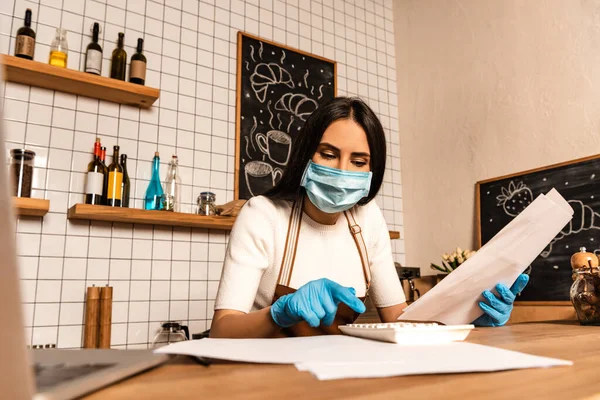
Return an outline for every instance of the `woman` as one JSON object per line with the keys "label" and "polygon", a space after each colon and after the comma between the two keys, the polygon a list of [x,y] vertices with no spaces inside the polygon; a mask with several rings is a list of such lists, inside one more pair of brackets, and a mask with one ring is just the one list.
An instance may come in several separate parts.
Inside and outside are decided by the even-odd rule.
{"label": "woman", "polygon": [[[251,198],[242,209],[231,234],[217,296],[210,337],[248,338],[339,333],[338,325],[353,322],[365,309],[363,301],[368,292],[383,322],[395,322],[406,306],[404,293],[394,267],[388,230],[381,211],[373,199],[379,190],[383,180],[386,158],[386,145],[383,127],[371,109],[359,99],[339,97],[321,106],[309,117],[295,141],[289,164],[280,182],[267,194]],[[489,304],[479,303],[485,314],[474,322],[481,326],[498,326],[507,322],[515,296],[526,285],[528,277],[522,274],[510,290],[503,285],[496,286],[500,299],[487,290],[483,295]]]}

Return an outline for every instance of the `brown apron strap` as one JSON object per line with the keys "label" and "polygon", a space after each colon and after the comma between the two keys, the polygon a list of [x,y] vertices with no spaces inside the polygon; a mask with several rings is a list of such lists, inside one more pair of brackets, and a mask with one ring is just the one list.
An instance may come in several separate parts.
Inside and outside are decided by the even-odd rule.
{"label": "brown apron strap", "polygon": [[293,203],[288,226],[287,237],[278,280],[279,285],[289,286],[291,279],[299,235],[302,217],[303,199],[301,199]]}
{"label": "brown apron strap", "polygon": [[362,265],[366,286],[367,293],[370,286],[371,281],[370,264],[368,258],[368,254],[367,250],[362,234],[361,228],[356,221],[354,214],[354,209],[343,212],[347,220],[349,228],[358,250]]}
{"label": "brown apron strap", "polygon": [[[284,286],[290,285],[301,225],[303,209],[303,198],[293,204],[290,216],[284,252],[277,283]],[[371,279],[370,267],[367,250],[362,234],[360,226],[358,225],[354,216],[354,209],[344,212],[351,233],[360,256],[367,291],[369,290]]]}

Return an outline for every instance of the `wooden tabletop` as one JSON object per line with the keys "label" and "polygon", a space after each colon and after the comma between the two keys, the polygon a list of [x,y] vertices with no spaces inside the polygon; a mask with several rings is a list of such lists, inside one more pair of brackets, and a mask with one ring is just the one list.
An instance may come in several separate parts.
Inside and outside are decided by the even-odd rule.
{"label": "wooden tabletop", "polygon": [[600,327],[583,327],[575,322],[548,322],[544,323],[526,323],[496,328],[476,328],[470,335],[467,341],[543,356],[565,359],[574,361],[574,366],[486,373],[411,376],[390,378],[319,381],[307,372],[300,372],[292,365],[265,365],[228,363],[216,364],[206,367],[182,361],[165,365],[90,395],[87,399],[130,399],[134,398],[155,399],[265,399],[278,398],[287,400],[300,399],[359,399],[494,399],[583,399],[600,398]]}

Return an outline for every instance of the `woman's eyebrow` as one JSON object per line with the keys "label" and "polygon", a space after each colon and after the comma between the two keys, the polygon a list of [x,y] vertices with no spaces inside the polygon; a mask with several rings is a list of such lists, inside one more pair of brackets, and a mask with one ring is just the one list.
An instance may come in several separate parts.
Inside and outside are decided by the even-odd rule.
{"label": "woman's eyebrow", "polygon": [[[340,149],[333,145],[329,143],[325,142],[321,142],[318,147],[325,147],[335,152],[340,153]],[[351,154],[352,156],[361,157],[366,157],[370,158],[370,153],[366,152],[352,152]]]}
{"label": "woman's eyebrow", "polygon": [[325,142],[321,142],[319,145],[319,147],[326,147],[331,150],[339,153],[340,152],[339,148],[336,147],[329,143]]}

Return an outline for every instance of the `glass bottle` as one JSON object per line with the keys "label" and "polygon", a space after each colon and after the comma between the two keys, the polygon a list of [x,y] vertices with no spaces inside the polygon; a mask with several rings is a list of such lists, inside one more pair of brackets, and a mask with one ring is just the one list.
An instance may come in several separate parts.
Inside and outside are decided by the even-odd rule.
{"label": "glass bottle", "polygon": [[173,155],[168,167],[167,176],[164,183],[164,201],[163,210],[178,212],[180,211],[181,197],[181,184],[182,184],[178,169],[178,156]]}
{"label": "glass bottle", "polygon": [[198,206],[197,214],[202,215],[208,216],[217,214],[217,208],[215,204],[216,196],[213,192],[201,192],[197,200]]}
{"label": "glass bottle", "polygon": [[100,156],[100,160],[102,164],[104,173],[103,194],[103,203],[101,204],[106,204],[107,197],[108,181],[108,167],[107,167],[105,162],[106,156],[106,147],[102,146]]}
{"label": "glass bottle", "polygon": [[144,85],[145,83],[147,61],[145,56],[142,54],[143,48],[143,39],[138,37],[137,48],[137,52],[133,55],[131,59],[130,70],[130,77],[129,81],[136,84]]}
{"label": "glass bottle", "polygon": [[123,175],[121,195],[121,207],[129,207],[130,197],[130,180],[127,169],[127,155],[122,153],[121,158],[121,165],[123,169]]}
{"label": "glass bottle", "polygon": [[16,34],[15,53],[16,57],[24,58],[29,60],[33,60],[35,47],[36,35],[35,31],[31,27],[32,12],[31,9],[27,9],[25,15],[24,26],[19,29]]}
{"label": "glass bottle", "polygon": [[120,32],[118,35],[118,43],[117,48],[114,49],[112,53],[111,65],[111,69],[110,78],[117,79],[125,81],[126,75],[125,76],[127,58],[127,54],[123,48],[124,44],[124,33]]}
{"label": "glass bottle", "polygon": [[97,75],[101,75],[102,63],[102,56],[103,52],[102,48],[98,43],[99,35],[100,31],[100,27],[98,23],[94,23],[92,29],[92,42],[89,43],[86,50],[85,67],[85,72]]}
{"label": "glass bottle", "polygon": [[94,145],[94,158],[88,165],[87,170],[85,192],[85,204],[100,205],[105,203],[105,199],[103,197],[103,188],[105,177],[105,168],[101,160],[101,145],[100,140],[98,137]]}
{"label": "glass bottle", "polygon": [[571,264],[573,271],[573,278],[574,282],[571,287],[570,294],[571,301],[576,311],[579,321],[581,325],[600,325],[600,276],[599,261],[596,254],[587,252],[583,246],[579,252],[574,254],[571,258]]}
{"label": "glass bottle", "polygon": [[60,28],[56,29],[55,37],[52,42],[49,60],[49,64],[55,66],[63,68],[67,68],[68,54],[68,50],[67,33],[66,29]]}
{"label": "glass bottle", "polygon": [[113,207],[121,207],[121,199],[123,176],[123,169],[119,162],[119,153],[120,147],[116,145],[113,148],[113,160],[108,169],[108,180],[107,201],[107,205]]}
{"label": "glass bottle", "polygon": [[144,208],[147,210],[160,210],[162,201],[163,193],[162,186],[160,180],[160,161],[159,152],[155,152],[155,155],[153,159],[153,166],[151,179],[145,194]]}

